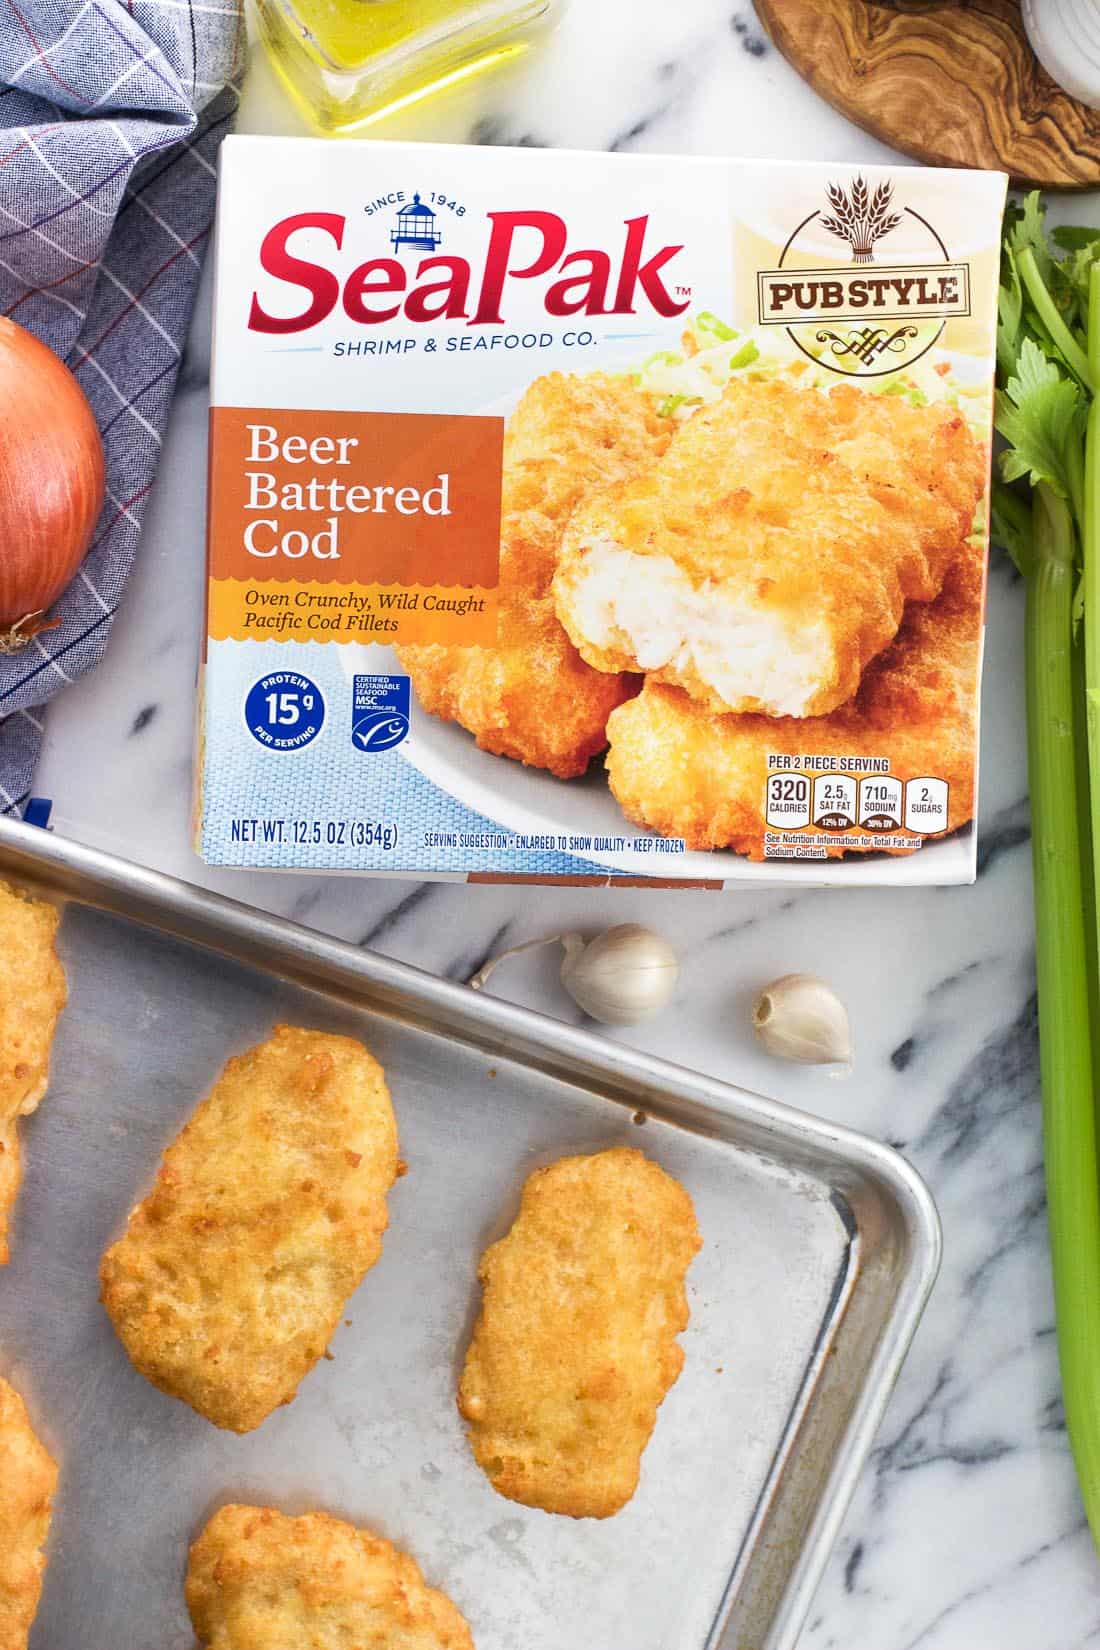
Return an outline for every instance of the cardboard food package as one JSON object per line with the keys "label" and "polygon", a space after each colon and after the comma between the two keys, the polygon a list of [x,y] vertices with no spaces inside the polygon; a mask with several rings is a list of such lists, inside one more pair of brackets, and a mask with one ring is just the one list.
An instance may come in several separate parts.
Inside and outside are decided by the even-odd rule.
{"label": "cardboard food package", "polygon": [[240,137],[222,146],[211,421],[207,624],[200,684],[195,830],[198,853],[211,864],[457,878],[671,885],[953,883],[972,881],[999,235],[1007,180],[994,173]]}

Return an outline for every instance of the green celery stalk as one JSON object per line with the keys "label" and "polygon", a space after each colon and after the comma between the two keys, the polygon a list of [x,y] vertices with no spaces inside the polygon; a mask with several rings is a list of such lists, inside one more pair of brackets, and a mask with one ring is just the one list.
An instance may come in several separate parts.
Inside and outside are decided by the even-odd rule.
{"label": "green celery stalk", "polygon": [[[1082,905],[1086,936],[1087,988],[1090,1005],[1100,1003],[1100,959],[1095,945],[1088,942],[1088,937],[1097,933],[1096,881],[1093,858],[1085,846],[1091,841],[1091,820],[1090,747],[1089,743],[1084,648],[1075,642],[1072,651],[1074,733],[1077,785],[1079,843],[1083,844],[1080,861],[1082,876]],[[1100,1043],[1094,1031],[1092,1042],[1094,1094],[1100,1111]]]}
{"label": "green celery stalk", "polygon": [[[1084,455],[1084,495],[1081,516],[1085,701],[1086,707],[1093,884],[1100,889],[1100,398],[1092,397],[1087,418]],[[1100,266],[1093,265],[1089,279],[1088,358],[1093,381],[1100,385]],[[1100,955],[1100,935],[1097,936],[1097,950]]]}
{"label": "green celery stalk", "polygon": [[1032,490],[1029,525],[1008,490],[997,489],[993,508],[1001,538],[1024,576],[1027,594],[1026,658],[1042,1100],[1048,1210],[1058,1342],[1067,1428],[1085,1511],[1095,1544],[1100,1551],[1100,1177],[1096,1107],[1100,1094],[1100,640],[1100,239],[1084,230],[1047,237],[1038,195],[1030,195],[1022,208],[1009,208],[999,303],[997,428],[1008,444],[999,462],[1008,483],[1026,477]]}
{"label": "green celery stalk", "polygon": [[1062,318],[1040,274],[1032,250],[1026,249],[1017,256],[1016,264],[1023,284],[1048,332],[1071,370],[1085,388],[1091,388],[1096,381],[1091,374],[1089,357],[1083,352]]}
{"label": "green celery stalk", "polygon": [[1028,743],[1036,917],[1036,950],[1046,1182],[1059,1354],[1067,1428],[1085,1510],[1096,1546],[1100,1549],[1100,1185],[1097,1174],[1089,951],[1092,936],[1086,921],[1088,881],[1082,874],[1073,683],[1073,605],[1076,580],[1074,527],[1068,506],[1045,482],[1035,489],[1033,507],[1034,564],[1027,581],[1026,662],[1029,712]]}

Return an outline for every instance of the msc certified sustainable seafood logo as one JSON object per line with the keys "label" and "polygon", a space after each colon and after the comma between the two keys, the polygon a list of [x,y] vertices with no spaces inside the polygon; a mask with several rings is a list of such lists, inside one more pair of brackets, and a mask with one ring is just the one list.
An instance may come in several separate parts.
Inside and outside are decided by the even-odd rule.
{"label": "msc certified sustainable seafood logo", "polygon": [[[795,345],[814,362],[846,376],[882,376],[913,363],[937,342],[949,317],[970,314],[969,264],[950,260],[947,247],[934,227],[912,207],[894,203],[894,184],[886,179],[872,186],[859,174],[846,185],[831,181],[826,188],[827,210],[815,210],[801,221],[786,242],[775,269],[757,271],[759,324],[784,326]],[[880,264],[878,246],[902,229],[909,260],[895,264]],[[849,248],[852,266],[821,267],[820,260],[832,254],[834,240]]]}

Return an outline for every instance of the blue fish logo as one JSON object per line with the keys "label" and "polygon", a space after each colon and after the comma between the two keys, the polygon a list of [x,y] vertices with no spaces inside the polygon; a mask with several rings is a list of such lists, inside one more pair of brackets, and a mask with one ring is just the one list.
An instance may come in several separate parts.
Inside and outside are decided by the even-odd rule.
{"label": "blue fish logo", "polygon": [[407,717],[390,709],[369,713],[359,718],[353,725],[352,736],[356,748],[364,752],[375,753],[387,750],[402,742],[409,734],[409,722]]}

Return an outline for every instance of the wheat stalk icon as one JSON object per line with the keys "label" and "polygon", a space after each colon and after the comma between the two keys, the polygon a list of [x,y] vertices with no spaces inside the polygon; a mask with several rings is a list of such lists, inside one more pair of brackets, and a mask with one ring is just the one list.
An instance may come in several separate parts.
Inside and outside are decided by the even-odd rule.
{"label": "wheat stalk icon", "polygon": [[901,223],[901,215],[889,211],[893,190],[892,183],[882,182],[870,192],[865,179],[857,175],[848,193],[839,184],[827,184],[827,197],[835,215],[821,217],[821,222],[828,231],[850,244],[853,250],[853,261],[857,264],[872,262],[874,244]]}

